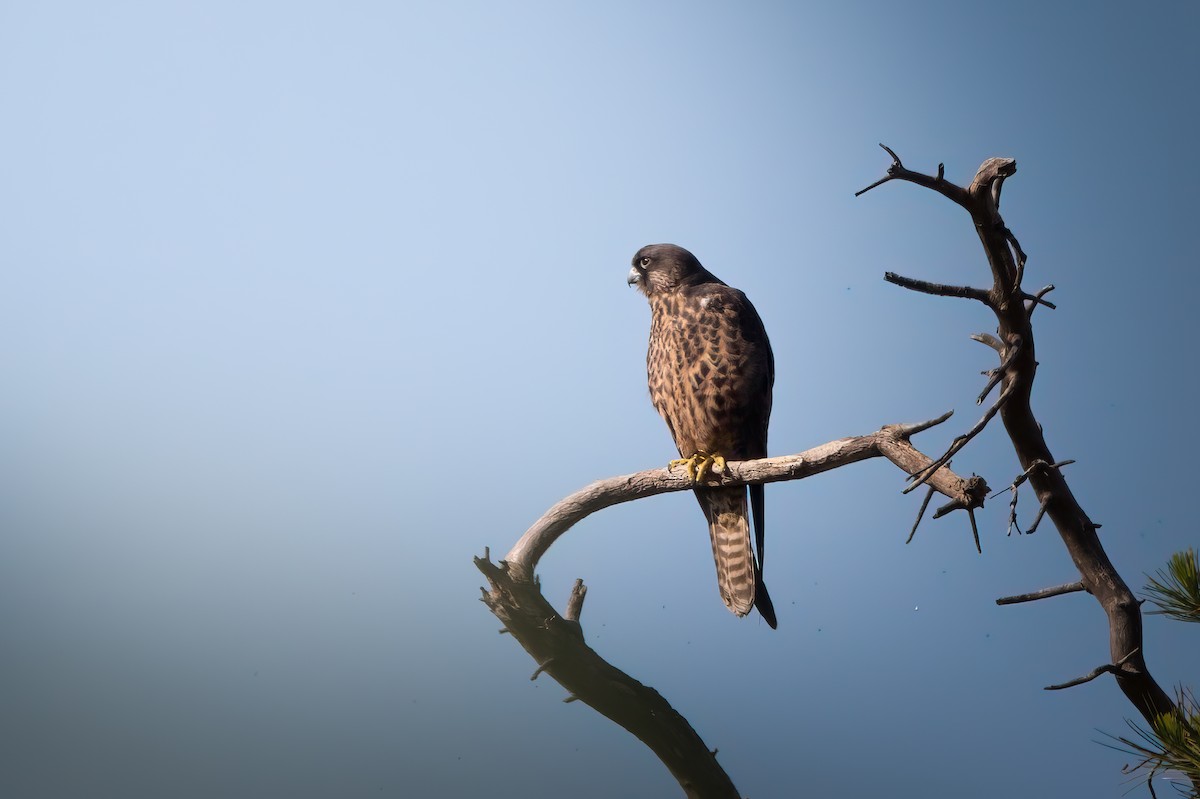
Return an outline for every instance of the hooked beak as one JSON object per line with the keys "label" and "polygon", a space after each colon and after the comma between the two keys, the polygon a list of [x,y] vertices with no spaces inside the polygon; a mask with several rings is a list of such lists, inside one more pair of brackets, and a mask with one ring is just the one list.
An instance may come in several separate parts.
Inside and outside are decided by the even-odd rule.
{"label": "hooked beak", "polygon": [[640,283],[643,277],[636,267],[631,267],[627,281],[628,285],[634,286]]}

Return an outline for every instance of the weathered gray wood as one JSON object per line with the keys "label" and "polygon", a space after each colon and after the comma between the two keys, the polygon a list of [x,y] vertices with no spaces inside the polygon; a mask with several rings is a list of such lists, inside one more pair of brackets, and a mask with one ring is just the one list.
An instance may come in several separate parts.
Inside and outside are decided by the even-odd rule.
{"label": "weathered gray wood", "polygon": [[736,799],[740,796],[731,780],[690,724],[656,691],[611,665],[585,643],[581,625],[559,614],[542,595],[536,582],[517,578],[504,562],[495,565],[485,558],[475,558],[475,564],[488,579],[491,589],[484,592],[483,601],[504,624],[506,630],[522,645],[538,665],[533,677],[546,673],[567,690],[566,702],[582,701],[636,736],[650,748],[678,781],[686,796],[695,799]]}
{"label": "weathered gray wood", "polygon": [[[597,481],[554,504],[522,537],[502,561],[493,564],[487,554],[474,562],[490,583],[481,599],[538,665],[532,677],[547,673],[567,690],[566,702],[581,701],[622,726],[646,744],[673,774],[688,797],[739,797],[735,786],[690,724],[657,692],[608,663],[586,643],[579,617],[586,587],[577,580],[562,615],[542,596],[535,574],[537,564],[555,540],[588,515],[617,504],[667,492],[686,490],[694,487],[682,469],[659,468]],[[914,425],[888,425],[871,434],[832,441],[799,454],[726,464],[726,472],[706,482],[729,485],[797,480],[872,457],[886,457],[910,475],[927,470],[933,461],[910,445],[910,437],[950,418],[949,412],[936,419]],[[926,482],[951,500],[940,512],[961,508],[969,512],[982,505],[988,493],[982,477],[961,478],[943,465]]]}
{"label": "weathered gray wood", "polygon": [[[925,471],[933,462],[913,447],[909,440],[912,435],[948,418],[947,414],[937,420],[913,425],[888,425],[873,433],[831,441],[797,454],[749,461],[727,463],[727,472],[705,482],[711,485],[729,485],[776,482],[799,479],[870,458],[886,457],[910,475]],[[527,530],[504,559],[520,578],[531,579],[538,562],[554,541],[586,516],[610,506],[659,494],[692,489],[693,485],[682,469],[670,470],[664,467],[596,481],[555,504]],[[987,488],[980,477],[962,479],[943,465],[926,482],[953,501],[961,501],[964,508],[981,507]]]}

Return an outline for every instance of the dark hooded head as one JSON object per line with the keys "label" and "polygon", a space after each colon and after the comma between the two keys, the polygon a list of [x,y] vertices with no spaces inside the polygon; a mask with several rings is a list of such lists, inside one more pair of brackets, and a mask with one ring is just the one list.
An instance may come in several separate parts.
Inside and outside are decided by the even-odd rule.
{"label": "dark hooded head", "polygon": [[627,281],[648,297],[657,294],[673,292],[683,287],[711,282],[720,282],[704,268],[691,252],[674,244],[653,244],[642,247],[634,256]]}

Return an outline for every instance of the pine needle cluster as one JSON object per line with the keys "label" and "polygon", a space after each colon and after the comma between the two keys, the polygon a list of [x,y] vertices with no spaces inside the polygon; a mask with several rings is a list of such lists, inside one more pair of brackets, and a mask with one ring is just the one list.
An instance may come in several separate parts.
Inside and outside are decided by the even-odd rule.
{"label": "pine needle cluster", "polygon": [[[1189,799],[1200,799],[1200,705],[1192,691],[1180,687],[1176,696],[1176,712],[1161,715],[1147,728],[1127,719],[1135,738],[1113,737],[1122,745],[1116,748],[1143,759],[1129,770],[1132,774],[1144,774],[1151,797],[1155,796],[1153,781],[1157,775],[1172,783],[1181,794]],[[1151,612],[1186,622],[1200,623],[1200,561],[1195,550],[1190,548],[1172,555],[1165,569],[1150,577],[1145,589],[1149,599],[1159,609]]]}
{"label": "pine needle cluster", "polygon": [[1145,590],[1151,601],[1160,609],[1151,612],[1168,616],[1181,621],[1200,623],[1200,561],[1195,550],[1190,548],[1172,555],[1165,570],[1159,570],[1156,577],[1150,577]]}

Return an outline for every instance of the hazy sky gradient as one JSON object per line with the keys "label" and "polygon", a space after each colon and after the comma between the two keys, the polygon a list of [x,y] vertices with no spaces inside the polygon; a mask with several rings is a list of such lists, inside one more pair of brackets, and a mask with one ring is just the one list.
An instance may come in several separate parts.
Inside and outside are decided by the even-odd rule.
{"label": "hazy sky gradient", "polygon": [[[934,453],[978,418],[974,399],[995,356],[967,338],[995,324],[979,304],[916,295],[883,283],[883,271],[980,286],[989,274],[967,215],[934,193],[895,183],[854,199],[890,162],[876,142],[892,145],[909,165],[966,184],[985,157],[1015,156],[1020,169],[1004,188],[1004,216],[1029,255],[1027,287],[1054,283],[1058,311],[1038,313],[1036,407],[1056,457],[1078,460],[1066,473],[1120,571],[1135,589],[1177,549],[1200,545],[1195,519],[1195,223],[1194,160],[1200,10],[1189,2],[1106,8],[1013,4],[443,3],[39,3],[0,6],[0,332],[0,637],[0,795],[46,797],[674,796],[678,786],[641,744],[545,679],[480,603],[473,554],[501,555],[552,502],[595,479],[662,465],[674,449],[645,389],[646,302],[624,284],[631,255],[646,242],[675,241],[754,300],[773,341],[777,370],[770,451],[781,455],[888,424],[958,414],[916,443]],[[1108,660],[1105,616],[1087,595],[999,609],[993,599],[1077,578],[1053,528],[1006,538],[1007,494],[980,513],[984,555],[975,554],[964,517],[929,522],[904,546],[918,503],[892,465],[872,462],[768,490],[767,572],[781,627],[731,617],[718,599],[703,518],[691,497],[673,494],[610,509],[579,524],[541,563],[546,596],[560,604],[577,576],[590,585],[583,619],[589,642],[616,665],[661,691],[696,727],[746,796],[1124,796],[1123,755],[1097,744],[1134,713],[1108,677],[1063,693],[1042,691]],[[1185,625],[1147,617],[1146,658],[1160,684],[1200,686],[1200,637]],[[1002,488],[1018,467],[998,424],[954,461]],[[1021,494],[1021,525],[1032,520],[1032,494]]]}

